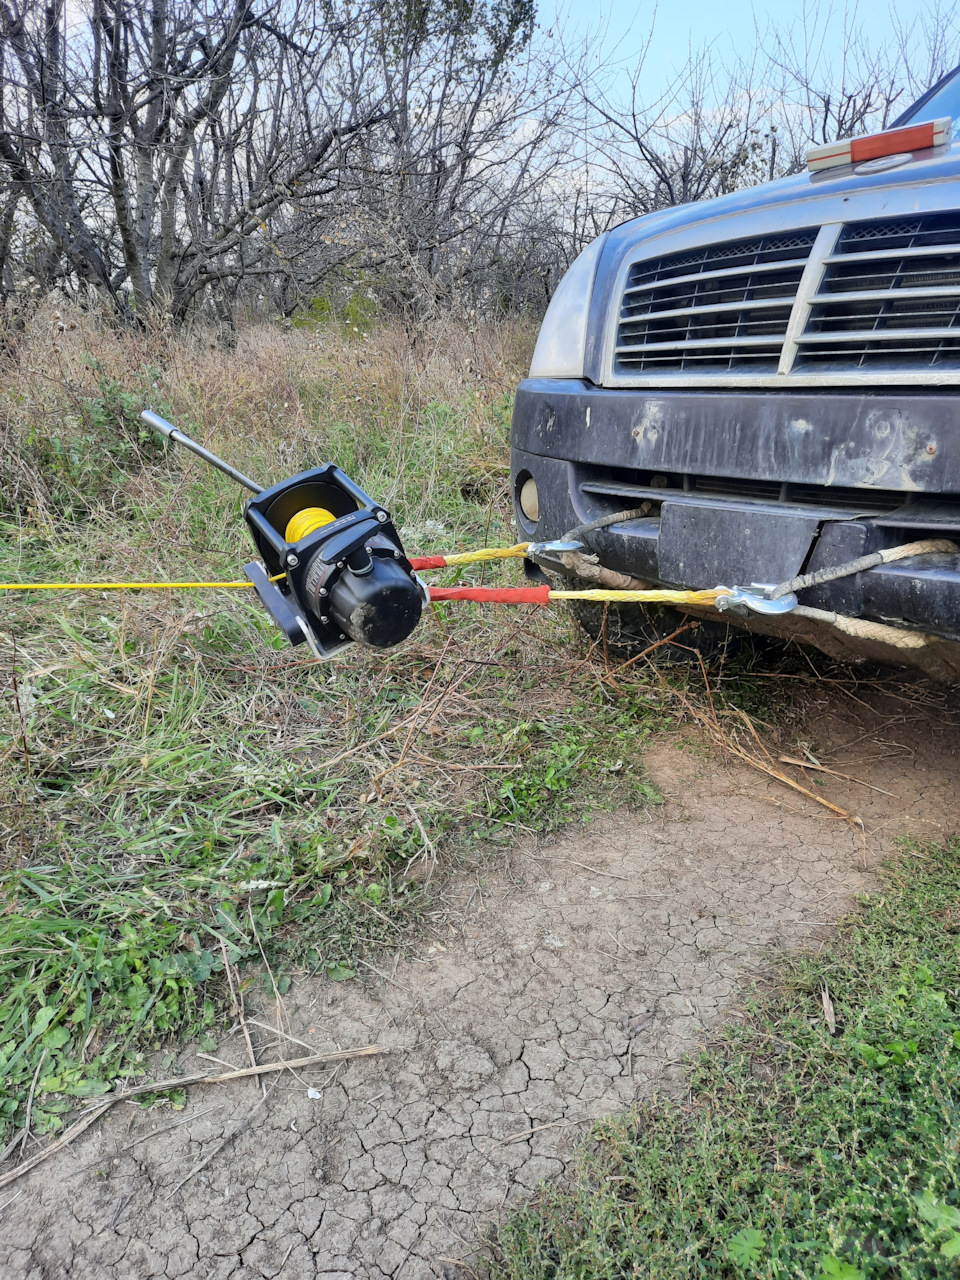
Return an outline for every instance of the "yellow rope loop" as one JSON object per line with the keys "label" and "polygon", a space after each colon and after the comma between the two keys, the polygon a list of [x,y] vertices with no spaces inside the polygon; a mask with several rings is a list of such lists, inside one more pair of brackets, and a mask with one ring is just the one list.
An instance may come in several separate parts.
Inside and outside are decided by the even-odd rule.
{"label": "yellow rope loop", "polygon": [[451,566],[479,562],[524,557],[529,547],[529,541],[506,548],[486,548],[470,552],[456,553],[443,556],[447,564]]}
{"label": "yellow rope loop", "polygon": [[663,589],[659,590],[613,590],[595,589],[573,590],[551,590],[550,599],[570,599],[600,602],[654,604],[669,604],[703,606],[713,606],[718,598],[732,593],[726,589],[717,588],[712,590],[692,591]]}

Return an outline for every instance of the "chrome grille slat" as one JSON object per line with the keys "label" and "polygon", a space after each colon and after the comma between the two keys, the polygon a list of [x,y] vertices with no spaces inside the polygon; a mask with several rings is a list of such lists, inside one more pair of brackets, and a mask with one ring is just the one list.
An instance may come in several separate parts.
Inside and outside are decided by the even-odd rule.
{"label": "chrome grille slat", "polygon": [[916,339],[947,338],[960,338],[960,326],[955,328],[943,327],[887,330],[879,329],[847,330],[839,332],[825,332],[809,333],[799,336],[797,340],[800,345],[824,342],[898,342]]}
{"label": "chrome grille slat", "polygon": [[781,298],[750,299],[749,305],[740,301],[711,304],[707,307],[693,305],[658,311],[633,314],[622,321],[624,325],[634,322],[647,322],[650,318],[664,319],[690,315],[701,315],[707,310],[710,314],[739,313],[745,309],[758,310],[778,307],[789,311],[790,304]]}
{"label": "chrome grille slat", "polygon": [[825,260],[825,270],[802,335],[797,336],[798,352],[792,373],[879,369],[890,372],[903,368],[915,371],[923,367],[960,370],[960,211],[848,224],[842,230],[835,250]]}
{"label": "chrome grille slat", "polygon": [[[731,339],[727,338],[712,339],[703,339],[696,338],[645,344],[645,350],[678,350],[690,348],[700,348],[727,347],[731,345]],[[752,336],[750,337],[738,337],[736,341],[737,345],[760,346],[769,346],[780,345],[775,337],[766,337]],[[632,347],[618,347],[616,351],[632,352]]]}
{"label": "chrome grille slat", "polygon": [[711,245],[697,250],[636,262],[629,269],[623,292],[614,352],[614,371],[627,374],[649,370],[681,372],[688,369],[710,374],[733,370],[775,371],[799,284],[818,229],[812,228]]}
{"label": "chrome grille slat", "polygon": [[825,222],[823,226],[729,241],[628,263],[622,278],[619,315],[611,323],[611,385],[800,385],[835,380],[836,385],[854,385],[873,374],[881,385],[918,384],[927,376],[936,384],[960,382],[960,209],[846,223]]}
{"label": "chrome grille slat", "polygon": [[941,255],[960,254],[960,242],[934,246],[922,245],[908,248],[904,248],[857,252],[830,255],[824,259],[826,265],[842,262],[849,262],[890,259],[900,257],[912,257],[931,256],[935,253]]}
{"label": "chrome grille slat", "polygon": [[802,270],[806,261],[804,257],[789,260],[758,264],[750,268],[734,270],[727,268],[655,280],[631,286],[624,290],[624,297],[631,294],[662,288],[668,283],[673,286],[697,281],[727,278],[739,274],[759,275],[794,268]]}
{"label": "chrome grille slat", "polygon": [[[811,301],[815,304],[837,305],[847,302],[872,301],[891,297],[891,290],[875,289],[871,290],[861,290],[841,291],[830,294],[817,294]],[[901,289],[899,298],[894,294],[898,301],[902,298],[908,301],[915,298],[956,298],[957,290],[949,286],[928,286],[912,287]]]}
{"label": "chrome grille slat", "polygon": [[[890,291],[890,286],[875,288],[890,280],[888,274],[874,270],[869,272],[849,273],[842,276],[834,276],[824,283],[831,296],[843,297],[850,293],[863,291],[867,288],[872,288],[874,292],[886,293]],[[939,264],[924,271],[912,270],[908,272],[898,272],[898,283],[893,287],[905,289],[936,287],[937,280],[949,280],[952,284],[960,279],[960,262],[956,269],[950,270]],[[951,285],[942,285],[938,287],[947,288]]]}

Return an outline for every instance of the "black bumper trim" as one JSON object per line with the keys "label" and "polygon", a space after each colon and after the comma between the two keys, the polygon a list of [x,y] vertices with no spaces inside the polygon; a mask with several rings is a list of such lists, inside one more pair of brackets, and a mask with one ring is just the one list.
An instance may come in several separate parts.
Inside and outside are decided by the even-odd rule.
{"label": "black bumper trim", "polygon": [[513,420],[513,445],[534,455],[606,467],[816,485],[893,491],[905,494],[960,495],[960,395],[936,391],[889,393],[610,390],[579,380],[527,379],[518,387]]}
{"label": "black bumper trim", "polygon": [[[660,491],[648,517],[614,525],[591,536],[591,544],[607,567],[644,579],[692,589],[781,581],[801,570],[810,571],[845,563],[871,551],[928,536],[930,529],[899,522],[889,525],[882,516],[852,516],[815,507],[800,508],[756,501],[747,502]],[[813,607],[918,629],[960,641],[960,555],[937,554],[884,566],[800,593],[800,602]],[[579,524],[619,509],[613,497],[580,485],[582,468],[573,462],[513,448],[513,479],[530,474],[539,486],[539,520],[534,527],[517,512],[518,524],[525,534],[543,540],[559,537]],[[960,505],[953,512],[960,544]],[[941,525],[950,508],[940,503]]]}

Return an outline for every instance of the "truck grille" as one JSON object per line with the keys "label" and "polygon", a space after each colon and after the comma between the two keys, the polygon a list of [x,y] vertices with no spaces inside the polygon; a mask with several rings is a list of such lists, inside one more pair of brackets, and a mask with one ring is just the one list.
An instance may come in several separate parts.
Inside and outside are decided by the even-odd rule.
{"label": "truck grille", "polygon": [[628,272],[616,338],[615,373],[630,374],[659,371],[715,374],[733,370],[741,372],[775,372],[799,283],[818,229],[809,229],[739,240],[634,263]]}
{"label": "truck grille", "polygon": [[867,375],[878,385],[960,383],[960,209],[806,228],[726,242],[634,262],[628,267],[616,329],[611,375],[619,385],[714,385],[787,386],[791,382],[859,386]]}
{"label": "truck grille", "polygon": [[851,224],[842,230],[833,253],[824,259],[824,271],[801,336],[795,370],[815,369],[821,372],[862,368],[960,368],[960,213],[951,212]]}

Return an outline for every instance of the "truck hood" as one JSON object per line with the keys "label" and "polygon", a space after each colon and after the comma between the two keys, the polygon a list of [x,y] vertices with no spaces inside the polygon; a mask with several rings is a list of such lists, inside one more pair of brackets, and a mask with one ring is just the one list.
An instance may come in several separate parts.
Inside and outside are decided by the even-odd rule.
{"label": "truck hood", "polygon": [[584,376],[597,385],[604,385],[608,373],[604,339],[611,317],[619,312],[624,281],[631,262],[693,250],[713,244],[817,228],[830,223],[845,223],[960,209],[960,141],[949,145],[913,153],[909,161],[885,172],[863,172],[864,166],[845,166],[817,173],[805,172],[704,202],[674,207],[624,223],[607,234],[596,270],[587,323]]}
{"label": "truck hood", "polygon": [[[605,265],[647,240],[666,241],[679,233],[677,249],[689,243],[708,243],[740,235],[739,222],[751,224],[742,231],[749,235],[756,225],[766,231],[865,217],[879,217],[957,205],[956,183],[960,180],[960,141],[949,145],[914,153],[911,160],[890,171],[868,174],[855,172],[858,166],[849,165],[817,173],[804,172],[699,203],[677,206],[630,220],[611,231],[604,252]],[[650,252],[667,252],[675,246],[664,243]]]}

